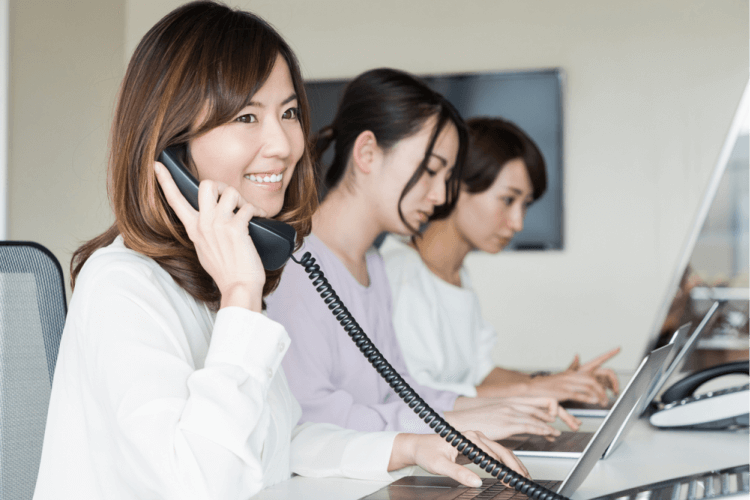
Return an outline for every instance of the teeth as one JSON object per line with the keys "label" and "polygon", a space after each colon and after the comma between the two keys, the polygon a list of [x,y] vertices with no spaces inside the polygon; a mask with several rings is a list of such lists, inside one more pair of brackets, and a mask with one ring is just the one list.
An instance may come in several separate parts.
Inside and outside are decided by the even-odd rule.
{"label": "teeth", "polygon": [[262,176],[258,175],[257,176],[253,174],[247,175],[244,177],[253,182],[262,183],[271,183],[280,182],[283,178],[283,174],[281,173],[279,174],[275,174]]}

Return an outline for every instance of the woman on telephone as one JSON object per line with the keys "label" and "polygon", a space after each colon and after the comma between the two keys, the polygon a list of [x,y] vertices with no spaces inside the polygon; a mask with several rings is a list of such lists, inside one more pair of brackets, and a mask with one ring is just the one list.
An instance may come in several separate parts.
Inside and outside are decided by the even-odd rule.
{"label": "woman on telephone", "polygon": [[[109,191],[115,215],[114,226],[76,250],[71,267],[73,294],[58,358],[35,498],[113,498],[248,498],[264,487],[289,478],[291,472],[312,476],[337,476],[389,480],[391,472],[415,464],[475,486],[480,478],[454,463],[457,452],[438,436],[356,432],[325,424],[297,425],[301,409],[290,392],[280,364],[291,342],[283,327],[262,314],[263,298],[278,284],[280,272],[265,272],[248,233],[248,222],[255,216],[272,217],[293,225],[300,239],[308,233],[317,198],[312,163],[306,145],[308,106],[296,58],[285,42],[263,19],[210,2],[194,2],[178,8],[159,21],[141,40],[130,62],[120,90],[111,136]],[[167,146],[184,146],[187,166],[200,180],[198,213],[182,196],[166,169],[154,160]],[[526,473],[511,453],[477,434],[471,435],[483,448],[515,469]]]}
{"label": "woman on telephone", "polygon": [[[333,123],[321,131],[317,140],[318,157],[335,141],[335,157],[326,174],[327,195],[313,218],[313,232],[309,235],[301,252],[310,252],[345,305],[383,355],[425,401],[457,429],[476,429],[496,440],[521,432],[552,436],[560,434],[548,424],[560,415],[573,429],[579,424],[550,398],[485,399],[460,397],[456,392],[430,389],[409,378],[393,329],[389,288],[381,256],[371,248],[377,236],[384,231],[415,235],[422,223],[447,215],[455,202],[467,143],[465,124],[451,104],[412,75],[392,69],[377,69],[358,76],[346,88]],[[268,299],[268,316],[284,324],[293,342],[283,362],[291,388],[303,409],[302,421],[331,423],[355,430],[404,430],[414,432],[431,432],[425,423],[396,395],[353,344],[299,266],[288,266],[276,291]]]}
{"label": "woman on telephone", "polygon": [[404,242],[389,235],[381,248],[393,296],[393,322],[410,374],[421,384],[470,396],[496,397],[525,395],[548,396],[560,401],[571,400],[592,404],[607,404],[606,389],[618,391],[618,381],[613,371],[599,367],[620,350],[615,349],[583,365],[576,358],[568,369],[559,373],[534,376],[493,366],[491,353],[498,336],[490,324],[482,318],[477,297],[463,262],[470,251],[479,250],[491,253],[500,252],[523,227],[527,208],[545,192],[547,181],[543,156],[531,138],[513,123],[497,118],[476,118],[468,121],[469,143],[467,160],[461,172],[460,191],[454,210],[444,219],[432,221],[422,234]]}

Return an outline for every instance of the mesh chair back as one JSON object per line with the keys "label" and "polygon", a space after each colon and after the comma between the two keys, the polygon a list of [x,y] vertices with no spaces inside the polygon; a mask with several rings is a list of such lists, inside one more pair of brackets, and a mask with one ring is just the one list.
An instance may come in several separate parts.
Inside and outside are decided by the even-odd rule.
{"label": "mesh chair back", "polygon": [[0,500],[30,500],[33,496],[40,460],[53,374],[67,310],[62,270],[58,261],[48,250],[38,244],[25,242],[0,242]]}

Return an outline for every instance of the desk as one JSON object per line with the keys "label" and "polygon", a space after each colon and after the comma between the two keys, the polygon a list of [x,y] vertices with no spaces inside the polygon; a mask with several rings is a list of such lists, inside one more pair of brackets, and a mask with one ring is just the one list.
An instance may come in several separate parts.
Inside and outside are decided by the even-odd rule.
{"label": "desk", "polygon": [[[639,420],[632,427],[626,438],[609,458],[598,462],[572,499],[588,499],[634,486],[705,471],[750,463],[750,443],[747,429],[737,432],[701,431],[668,431],[655,429],[645,420]],[[332,499],[355,500],[377,490],[388,483],[351,480],[338,478],[316,479],[294,477],[289,480],[267,489],[254,496],[253,500],[328,500]],[[523,462],[535,479],[563,480],[574,463],[574,459],[526,458]],[[594,419],[586,419],[584,426],[591,429]]]}

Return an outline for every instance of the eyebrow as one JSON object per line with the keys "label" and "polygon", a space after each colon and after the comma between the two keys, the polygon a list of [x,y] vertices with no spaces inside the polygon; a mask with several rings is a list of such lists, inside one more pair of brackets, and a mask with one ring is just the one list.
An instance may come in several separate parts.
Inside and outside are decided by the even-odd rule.
{"label": "eyebrow", "polygon": [[[287,104],[293,101],[298,99],[297,93],[293,93],[283,101],[281,103],[282,106]],[[254,101],[249,101],[246,105],[246,107],[252,107],[265,108],[265,105],[261,103]]]}

